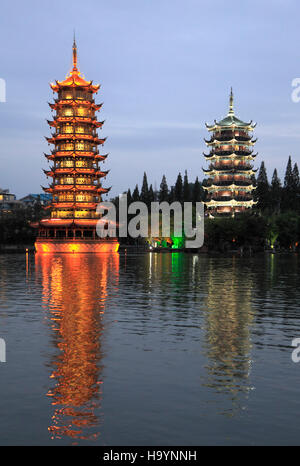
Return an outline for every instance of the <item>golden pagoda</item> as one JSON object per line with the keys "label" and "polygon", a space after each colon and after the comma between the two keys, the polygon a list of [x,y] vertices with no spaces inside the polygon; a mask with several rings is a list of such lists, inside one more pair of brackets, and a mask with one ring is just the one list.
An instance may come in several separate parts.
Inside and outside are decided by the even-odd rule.
{"label": "golden pagoda", "polygon": [[50,212],[50,218],[45,219],[34,225],[39,227],[38,236],[35,245],[37,252],[106,252],[117,251],[119,245],[116,238],[107,237],[103,238],[98,237],[96,231],[96,225],[100,218],[100,214],[96,210],[97,206],[102,200],[102,195],[111,190],[102,186],[101,180],[109,173],[100,168],[99,163],[105,161],[107,155],[101,155],[98,148],[104,144],[106,138],[98,138],[97,129],[103,127],[103,121],[97,121],[96,112],[100,110],[102,104],[96,104],[94,98],[100,87],[91,81],[86,81],[79,71],[77,63],[77,48],[74,36],[73,49],[73,68],[65,80],[50,84],[53,91],[57,96],[53,103],[49,103],[51,109],[55,112],[53,120],[47,123],[55,130],[50,137],[45,139],[53,146],[53,150],[45,156],[52,165],[49,170],[43,170],[47,176],[52,178],[52,182],[49,187],[42,187],[46,193],[52,193],[52,201],[48,208]]}
{"label": "golden pagoda", "polygon": [[226,117],[220,121],[215,120],[213,125],[205,125],[210,133],[211,131],[211,138],[205,141],[206,145],[210,148],[209,154],[204,154],[205,158],[210,164],[208,169],[202,169],[208,177],[207,184],[204,188],[207,192],[207,199],[206,204],[208,211],[210,217],[229,215],[233,216],[237,213],[243,212],[251,208],[256,203],[253,199],[252,193],[255,188],[252,183],[252,177],[256,171],[250,161],[254,160],[257,154],[253,154],[253,147],[256,141],[252,137],[251,133],[254,129],[256,125],[251,122],[244,122],[236,117],[233,108],[233,93],[231,88],[229,108],[229,111]]}

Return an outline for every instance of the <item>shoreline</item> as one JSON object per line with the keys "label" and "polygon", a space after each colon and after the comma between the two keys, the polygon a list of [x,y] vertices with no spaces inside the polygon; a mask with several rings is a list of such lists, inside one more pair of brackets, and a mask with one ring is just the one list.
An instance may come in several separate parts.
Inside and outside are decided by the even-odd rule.
{"label": "shoreline", "polygon": [[[123,245],[119,249],[118,253],[123,255],[130,254],[145,254],[143,253],[167,254],[180,253],[197,255],[218,256],[232,256],[249,257],[264,254],[298,254],[297,250],[277,250],[270,249],[260,250],[256,250],[245,248],[243,251],[236,249],[224,251],[210,250],[205,247],[198,249],[183,249],[161,248],[155,248],[149,249],[141,246]],[[7,244],[5,245],[0,245],[0,254],[22,254],[31,253],[35,254],[36,252],[34,245],[30,244]]]}

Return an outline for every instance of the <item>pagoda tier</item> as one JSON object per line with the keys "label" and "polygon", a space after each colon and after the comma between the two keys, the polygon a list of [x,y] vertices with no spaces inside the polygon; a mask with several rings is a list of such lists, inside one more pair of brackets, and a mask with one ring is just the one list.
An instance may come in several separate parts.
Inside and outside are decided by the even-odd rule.
{"label": "pagoda tier", "polygon": [[99,90],[100,86],[84,79],[77,66],[77,47],[74,38],[73,49],[73,68],[65,80],[56,82],[50,85],[56,96],[53,103],[49,103],[53,113],[52,119],[46,121],[54,131],[46,140],[52,147],[51,154],[44,154],[48,161],[52,163],[48,170],[43,170],[46,176],[52,178],[52,183],[47,187],[42,187],[45,192],[52,194],[52,202],[47,208],[50,212],[50,218],[39,222],[39,237],[36,243],[37,250],[43,252],[47,251],[70,252],[86,252],[87,246],[73,248],[71,243],[76,240],[76,244],[89,243],[88,248],[91,252],[116,250],[118,245],[116,238],[109,241],[105,240],[105,246],[103,250],[101,240],[96,234],[96,225],[100,218],[97,207],[102,200],[102,196],[108,193],[111,188],[104,188],[101,183],[102,178],[106,177],[110,170],[102,170],[98,164],[105,161],[108,154],[101,155],[98,149],[99,145],[103,145],[107,139],[98,137],[97,130],[102,128],[105,121],[97,121],[96,112],[100,110],[103,104],[96,104],[93,97]]}
{"label": "pagoda tier", "polygon": [[104,171],[98,170],[95,173],[95,169],[91,167],[89,168],[74,168],[70,166],[65,168],[60,168],[52,167],[52,169],[47,171],[48,170],[43,170],[46,175],[51,177],[56,178],[56,176],[61,175],[62,176],[68,174],[68,175],[72,175],[74,176],[74,180],[76,179],[76,175],[83,174],[81,175],[89,174],[87,175],[92,175],[96,178],[105,177],[109,173],[109,169],[108,171]]}
{"label": "pagoda tier", "polygon": [[107,158],[108,154],[101,155],[98,151],[94,152],[76,151],[63,151],[59,152],[54,150],[49,154],[44,153],[44,156],[49,160],[59,160],[60,157],[67,157],[71,160],[74,160],[75,156],[76,158],[76,162],[79,163],[80,158],[82,158],[95,159],[96,163],[98,161],[103,161]]}
{"label": "pagoda tier", "polygon": [[[47,120],[48,125],[53,127],[58,128],[60,127],[60,123],[67,123],[72,124],[71,129],[75,128],[75,133],[76,133],[76,124],[78,123],[79,117],[76,118],[72,117],[61,117],[56,120],[51,121]],[[101,128],[105,122],[105,121],[98,122],[98,121],[91,118],[90,120],[89,118],[89,123],[91,124],[96,128]],[[83,123],[87,123],[84,119],[80,119],[80,121],[78,125],[77,126],[79,126]]]}
{"label": "pagoda tier", "polygon": [[257,140],[252,137],[251,133],[254,129],[256,125],[251,122],[244,122],[235,116],[233,108],[233,94],[231,89],[230,98],[230,102],[228,115],[220,121],[215,120],[213,125],[205,125],[211,134],[211,138],[204,141],[210,150],[209,154],[204,154],[205,158],[210,164],[208,169],[203,169],[204,173],[208,176],[207,185],[203,186],[207,193],[207,198],[206,205],[210,216],[229,215],[234,216],[237,212],[242,212],[250,208],[255,204],[252,193],[255,188],[252,183],[252,178],[256,171],[250,162],[258,155],[253,153],[253,147]]}

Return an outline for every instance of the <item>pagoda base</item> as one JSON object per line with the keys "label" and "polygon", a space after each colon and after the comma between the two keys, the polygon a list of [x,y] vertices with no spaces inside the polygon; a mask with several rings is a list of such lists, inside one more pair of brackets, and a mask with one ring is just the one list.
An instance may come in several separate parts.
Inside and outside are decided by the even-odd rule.
{"label": "pagoda base", "polygon": [[117,238],[97,239],[93,240],[81,239],[68,240],[66,239],[58,240],[60,239],[38,238],[35,243],[35,249],[37,253],[43,253],[41,254],[50,253],[89,253],[93,254],[102,253],[108,253],[117,252],[119,248],[119,244]]}

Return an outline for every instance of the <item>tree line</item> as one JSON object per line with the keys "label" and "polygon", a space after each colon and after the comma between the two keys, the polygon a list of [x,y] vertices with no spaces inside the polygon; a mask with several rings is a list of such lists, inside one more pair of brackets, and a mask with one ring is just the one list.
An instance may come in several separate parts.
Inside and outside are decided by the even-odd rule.
{"label": "tree line", "polygon": [[[178,175],[175,184],[169,187],[165,174],[162,178],[159,189],[154,189],[152,184],[149,185],[146,172],[144,172],[143,178],[140,191],[137,183],[132,192],[129,188],[127,192],[126,191],[128,204],[139,201],[144,202],[148,207],[154,201],[162,202],[166,201],[170,203],[177,201],[181,203],[190,201],[195,202],[205,201],[205,191],[202,184],[197,177],[193,183],[188,180],[187,170],[186,169],[183,178],[180,172]],[[112,200],[117,202],[117,199]]]}
{"label": "tree line", "polygon": [[291,156],[289,156],[284,177],[283,184],[278,176],[277,168],[275,168],[270,182],[269,182],[266,168],[264,162],[261,163],[257,178],[254,182],[256,188],[254,192],[254,198],[258,201],[257,208],[261,213],[267,214],[278,214],[284,212],[292,211],[300,213],[300,184],[299,171],[297,163],[293,165]]}
{"label": "tree line", "polygon": [[[277,169],[275,168],[270,182],[268,178],[264,160],[260,166],[257,176],[253,175],[252,180],[254,187],[253,196],[257,203],[252,209],[235,217],[221,217],[213,219],[205,218],[205,245],[209,250],[222,251],[250,247],[254,251],[263,250],[267,247],[279,250],[298,250],[300,243],[300,181],[297,163],[293,163],[290,155],[287,164],[283,184],[278,175]],[[200,181],[197,176],[194,182],[189,182],[186,170],[183,177],[180,172],[174,185],[169,187],[164,174],[158,190],[153,189],[153,185],[149,186],[146,173],[144,173],[141,188],[136,185],[132,193],[129,188],[127,192],[128,202],[143,201],[149,206],[151,202],[156,201],[161,202],[165,201],[172,202],[177,201],[181,203],[191,201],[198,202],[206,200],[206,193],[204,189],[207,179]],[[118,204],[118,197],[114,201]]]}
{"label": "tree line", "polygon": [[[252,180],[254,188],[253,197],[257,204],[252,212],[268,215],[284,212],[292,211],[300,213],[300,180],[299,171],[297,163],[292,164],[292,159],[290,155],[287,164],[283,184],[275,167],[270,183],[264,161],[262,161],[258,172],[257,178],[253,175]],[[183,177],[180,172],[174,185],[168,186],[167,180],[164,174],[158,190],[154,189],[152,184],[149,185],[146,172],[144,173],[140,190],[137,183],[132,192],[129,188],[127,194],[128,204],[132,202],[141,201],[150,206],[151,202],[157,201],[162,202],[164,201],[171,202],[177,201],[181,203],[190,201],[195,202],[205,201],[207,194],[204,187],[207,183],[207,178],[200,182],[197,176],[194,182],[189,182],[187,171],[186,169]]]}

